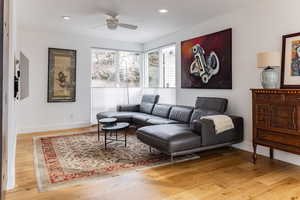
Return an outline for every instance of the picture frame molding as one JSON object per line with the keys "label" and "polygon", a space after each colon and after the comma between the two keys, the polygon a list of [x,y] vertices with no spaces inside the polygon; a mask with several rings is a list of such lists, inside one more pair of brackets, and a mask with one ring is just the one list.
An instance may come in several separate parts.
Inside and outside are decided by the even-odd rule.
{"label": "picture frame molding", "polygon": [[[197,90],[223,90],[232,90],[233,88],[233,62],[232,58],[233,52],[233,28],[231,27],[228,28],[209,33],[193,37],[189,39],[184,40],[180,42],[181,54],[181,69],[180,67],[181,73],[181,87],[182,89]],[[193,40],[198,40],[196,39],[207,37],[205,38],[214,37],[220,37],[215,35],[217,35],[225,33],[229,33],[227,40],[228,42],[229,40],[229,46],[225,46],[229,49],[228,54],[228,73],[230,76],[230,83],[227,82],[227,83],[226,87],[215,86],[203,87],[194,87],[188,86],[185,84],[183,84],[183,73],[187,73],[183,71],[184,62],[183,59],[183,49],[182,47],[184,43],[189,42]]]}
{"label": "picture frame molding", "polygon": [[[76,84],[77,78],[77,50],[73,49],[55,48],[49,47],[48,50],[48,73],[47,78],[48,76],[47,87],[47,102],[50,103],[65,103],[69,102],[72,103],[76,102],[76,94],[77,86],[76,88],[77,82]],[[50,90],[50,77],[51,59],[50,54],[51,56],[51,51],[56,51],[54,50],[63,51],[68,51],[73,52],[75,56],[74,61],[74,83],[75,81],[74,90],[74,97],[71,99],[67,99],[65,100],[61,99],[57,100],[51,99]]]}
{"label": "picture frame molding", "polygon": [[280,89],[300,89],[300,85],[290,85],[284,84],[285,72],[285,66],[286,44],[286,40],[289,38],[300,36],[300,32],[296,32],[298,33],[294,33],[285,35],[282,36],[282,53],[281,66],[281,70],[280,85]]}

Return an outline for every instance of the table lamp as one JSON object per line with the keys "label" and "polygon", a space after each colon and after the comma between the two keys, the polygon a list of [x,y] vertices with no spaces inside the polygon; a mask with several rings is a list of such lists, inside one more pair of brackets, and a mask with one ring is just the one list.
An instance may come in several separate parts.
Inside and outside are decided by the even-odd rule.
{"label": "table lamp", "polygon": [[261,83],[264,89],[269,89],[279,88],[279,75],[278,71],[273,67],[280,67],[281,65],[281,57],[279,52],[262,52],[257,54],[257,67],[260,68],[264,68],[264,69],[261,74]]}

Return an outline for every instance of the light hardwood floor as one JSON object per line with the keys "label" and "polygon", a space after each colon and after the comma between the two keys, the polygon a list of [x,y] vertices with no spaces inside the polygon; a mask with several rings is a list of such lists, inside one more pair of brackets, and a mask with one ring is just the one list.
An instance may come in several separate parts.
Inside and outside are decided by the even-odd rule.
{"label": "light hardwood floor", "polygon": [[[251,163],[251,155],[250,153],[230,148],[226,148],[200,153],[201,159],[146,170],[87,184],[75,186],[47,192],[40,193],[37,191],[35,173],[33,165],[32,142],[32,136],[38,135],[51,134],[48,132],[22,135],[18,136],[17,144],[16,167],[16,188],[6,194],[6,200],[117,200],[179,200],[183,199],[190,200],[223,200],[227,199],[232,200],[295,200],[300,199],[300,167],[278,161],[272,161],[267,158],[259,156],[256,166]],[[50,132],[54,134],[77,131],[90,130],[90,128],[78,129]]]}

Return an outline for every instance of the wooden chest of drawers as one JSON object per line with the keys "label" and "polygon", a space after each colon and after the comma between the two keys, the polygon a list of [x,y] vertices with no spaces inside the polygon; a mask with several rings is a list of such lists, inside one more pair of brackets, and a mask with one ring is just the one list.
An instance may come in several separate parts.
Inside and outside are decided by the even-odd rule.
{"label": "wooden chest of drawers", "polygon": [[252,89],[252,98],[253,120],[253,146],[254,150],[253,157],[253,162],[256,163],[256,151],[257,145],[261,145],[265,146],[270,147],[270,158],[273,159],[273,148],[293,153],[300,154],[300,90],[274,89]]}

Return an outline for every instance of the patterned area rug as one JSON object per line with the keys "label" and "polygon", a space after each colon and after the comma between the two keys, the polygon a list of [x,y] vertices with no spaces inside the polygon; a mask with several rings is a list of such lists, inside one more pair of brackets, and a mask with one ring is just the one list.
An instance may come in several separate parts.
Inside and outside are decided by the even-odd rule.
{"label": "patterned area rug", "polygon": [[[93,132],[86,132],[84,133],[78,133],[47,136],[39,136],[33,138],[34,150],[34,158],[38,187],[39,191],[47,191],[67,186],[84,183],[93,180],[99,180],[103,178],[111,177],[120,175],[125,172],[127,173],[139,169],[171,164],[170,157],[156,151],[149,152],[149,147],[138,140],[134,134],[127,135],[127,147],[125,148],[123,142],[115,142],[108,145],[106,151],[104,148],[104,137],[100,136],[100,143],[97,139],[97,133]],[[174,162],[179,162],[199,158],[199,156],[189,155],[189,156],[176,157]]]}

